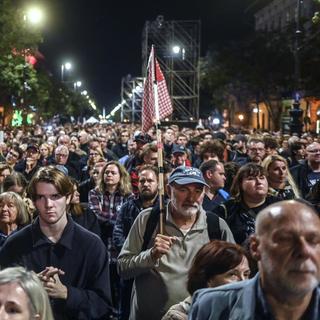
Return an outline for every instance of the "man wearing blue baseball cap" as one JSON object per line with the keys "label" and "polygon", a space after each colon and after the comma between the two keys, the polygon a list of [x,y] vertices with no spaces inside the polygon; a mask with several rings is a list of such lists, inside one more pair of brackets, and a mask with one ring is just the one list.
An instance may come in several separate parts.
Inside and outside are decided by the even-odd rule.
{"label": "man wearing blue baseball cap", "polygon": [[167,193],[170,200],[166,208],[164,227],[164,234],[158,234],[159,211],[152,208],[145,209],[137,217],[124,244],[118,259],[118,267],[121,277],[125,279],[134,278],[134,284],[131,304],[130,319],[137,319],[142,320],[147,319],[160,320],[170,306],[184,300],[188,295],[186,288],[187,274],[193,258],[201,246],[213,239],[219,239],[234,242],[232,233],[224,221],[211,213],[207,213],[203,210],[202,205],[206,183],[200,170],[192,167],[180,166],[173,171],[168,179]]}

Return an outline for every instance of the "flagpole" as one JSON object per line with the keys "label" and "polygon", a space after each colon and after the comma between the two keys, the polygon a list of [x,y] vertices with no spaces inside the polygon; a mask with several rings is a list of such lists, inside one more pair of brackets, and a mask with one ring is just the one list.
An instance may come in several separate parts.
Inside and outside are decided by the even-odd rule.
{"label": "flagpole", "polygon": [[152,49],[154,57],[152,62],[153,66],[153,84],[154,92],[155,114],[155,119],[157,143],[158,167],[158,180],[159,184],[158,188],[160,212],[159,217],[159,233],[164,235],[164,220],[165,216],[164,193],[164,180],[163,157],[163,148],[161,131],[160,126],[160,119],[159,106],[158,91],[156,71],[156,63],[154,47],[152,44]]}
{"label": "flagpole", "polygon": [[171,99],[166,84],[165,79],[155,55],[154,45],[152,45],[148,63],[146,80],[144,86],[144,90],[142,108],[142,130],[147,133],[149,129],[155,125],[156,127],[158,158],[158,170],[159,174],[158,178],[159,202],[160,207],[159,224],[159,233],[163,234],[164,232],[165,211],[164,198],[164,180],[163,157],[163,146],[160,127],[160,120],[172,114],[173,110]]}

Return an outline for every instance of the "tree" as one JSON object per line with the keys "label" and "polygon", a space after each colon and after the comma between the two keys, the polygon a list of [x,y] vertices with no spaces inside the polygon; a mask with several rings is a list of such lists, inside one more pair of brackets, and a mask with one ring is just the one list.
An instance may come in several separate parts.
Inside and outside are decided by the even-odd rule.
{"label": "tree", "polygon": [[281,97],[293,92],[295,87],[293,67],[292,40],[291,34],[285,33],[256,33],[241,41],[233,42],[215,48],[213,47],[202,64],[202,88],[208,96],[210,93],[212,103],[216,106],[220,106],[221,109],[228,108],[228,96],[234,96],[240,105],[247,106],[251,101],[264,102],[269,108],[269,113],[274,121],[279,121],[278,110],[271,108],[271,100],[277,99],[281,101]]}
{"label": "tree", "polygon": [[0,96],[4,105],[9,105],[11,101],[11,97],[15,97],[17,101],[24,103],[32,96],[32,92],[37,91],[38,87],[37,75],[35,70],[30,64],[26,62],[26,58],[30,55],[35,53],[37,46],[42,39],[39,31],[31,25],[29,25],[22,8],[16,8],[13,1],[7,0],[2,0],[0,4]]}

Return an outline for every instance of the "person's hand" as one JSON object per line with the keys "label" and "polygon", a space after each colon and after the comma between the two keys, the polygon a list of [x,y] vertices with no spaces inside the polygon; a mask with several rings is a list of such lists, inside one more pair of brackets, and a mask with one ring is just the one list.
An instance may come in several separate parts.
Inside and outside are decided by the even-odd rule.
{"label": "person's hand", "polygon": [[176,238],[174,237],[166,236],[161,234],[157,234],[155,239],[154,244],[151,250],[151,256],[154,261],[155,261],[161,258],[164,254],[168,253]]}
{"label": "person's hand", "polygon": [[61,281],[59,276],[65,274],[63,270],[57,268],[51,267],[46,267],[46,269],[39,273],[38,276],[42,283],[49,296],[49,297],[54,298],[67,299],[67,293],[68,295],[67,287],[63,285]]}
{"label": "person's hand", "polygon": [[28,173],[35,167],[36,163],[37,162],[32,159],[28,158],[26,160],[26,167],[25,171]]}

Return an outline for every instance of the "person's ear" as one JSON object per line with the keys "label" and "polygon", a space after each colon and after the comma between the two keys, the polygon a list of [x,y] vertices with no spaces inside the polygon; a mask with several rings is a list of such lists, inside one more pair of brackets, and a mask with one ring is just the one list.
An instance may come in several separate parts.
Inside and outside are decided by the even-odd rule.
{"label": "person's ear", "polygon": [[250,251],[251,255],[254,260],[259,261],[261,258],[260,249],[259,251],[259,246],[260,242],[258,237],[255,235],[251,235],[250,238]]}
{"label": "person's ear", "polygon": [[66,204],[69,205],[71,201],[73,194],[69,194],[71,195],[66,196]]}
{"label": "person's ear", "polygon": [[210,179],[211,178],[213,174],[212,170],[206,170],[205,173],[205,178]]}
{"label": "person's ear", "polygon": [[34,315],[33,319],[36,320],[40,320],[41,318],[39,314],[35,314],[37,315]]}

